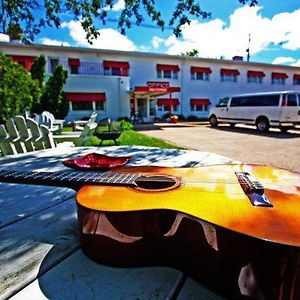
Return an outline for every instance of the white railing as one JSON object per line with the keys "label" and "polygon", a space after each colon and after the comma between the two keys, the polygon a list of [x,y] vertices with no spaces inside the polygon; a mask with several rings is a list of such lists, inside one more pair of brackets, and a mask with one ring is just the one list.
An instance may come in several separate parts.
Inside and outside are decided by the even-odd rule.
{"label": "white railing", "polygon": [[[78,69],[78,74],[89,75],[104,75],[104,72],[100,63],[88,62],[80,62],[80,65]],[[60,61],[60,64],[69,71],[69,74],[71,74],[70,68],[68,62],[69,61]]]}

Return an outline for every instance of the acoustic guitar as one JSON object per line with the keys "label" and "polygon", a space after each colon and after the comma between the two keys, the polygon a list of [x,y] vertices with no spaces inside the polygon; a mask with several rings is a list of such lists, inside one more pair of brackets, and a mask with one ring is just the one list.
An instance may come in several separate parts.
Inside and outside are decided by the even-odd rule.
{"label": "acoustic guitar", "polygon": [[239,298],[242,294],[260,299],[300,299],[300,254],[300,174],[285,170],[267,166],[239,164],[216,165],[194,168],[170,168],[150,166],[144,167],[123,167],[104,172],[87,172],[73,171],[51,172],[25,172],[1,170],[0,181],[6,182],[39,184],[69,187],[78,191],[76,198],[78,210],[78,220],[81,244],[85,253],[90,257],[100,262],[118,266],[158,264],[171,265],[188,271],[203,283],[226,296]]}

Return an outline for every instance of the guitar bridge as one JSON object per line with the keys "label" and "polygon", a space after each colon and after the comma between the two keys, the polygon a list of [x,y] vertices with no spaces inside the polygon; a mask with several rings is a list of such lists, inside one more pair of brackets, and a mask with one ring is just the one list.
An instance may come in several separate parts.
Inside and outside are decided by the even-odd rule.
{"label": "guitar bridge", "polygon": [[248,173],[246,172],[235,172],[235,173],[242,188],[245,193],[248,197],[253,206],[273,207],[272,203],[270,201],[264,192],[264,188],[260,182],[255,178]]}

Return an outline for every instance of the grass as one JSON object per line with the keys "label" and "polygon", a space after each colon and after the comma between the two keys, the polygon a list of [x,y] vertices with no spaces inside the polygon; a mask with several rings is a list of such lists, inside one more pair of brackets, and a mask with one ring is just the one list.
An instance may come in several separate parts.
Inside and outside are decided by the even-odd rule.
{"label": "grass", "polygon": [[[132,130],[127,130],[123,131],[120,137],[117,141],[118,141],[118,145],[138,145],[143,146],[156,147],[170,149],[185,149],[185,148],[174,145],[175,144],[168,143],[160,139],[150,137]],[[92,136],[88,142],[87,141],[87,146],[99,146],[100,142],[100,141],[96,136]],[[110,146],[114,145],[114,142],[109,140],[110,141],[103,141],[103,142],[101,146]]]}

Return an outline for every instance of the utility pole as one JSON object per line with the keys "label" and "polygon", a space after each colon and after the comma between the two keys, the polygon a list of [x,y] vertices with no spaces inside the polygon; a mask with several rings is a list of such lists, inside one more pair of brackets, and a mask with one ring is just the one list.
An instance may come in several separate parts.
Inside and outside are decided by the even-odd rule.
{"label": "utility pole", "polygon": [[251,34],[249,34],[248,44],[248,48],[246,49],[247,55],[247,62],[251,61],[250,60],[250,46],[251,38]]}

